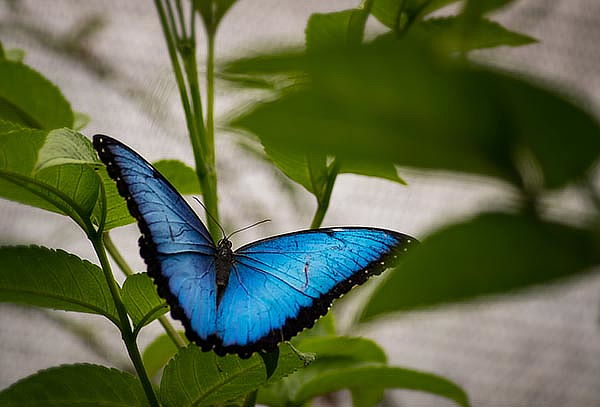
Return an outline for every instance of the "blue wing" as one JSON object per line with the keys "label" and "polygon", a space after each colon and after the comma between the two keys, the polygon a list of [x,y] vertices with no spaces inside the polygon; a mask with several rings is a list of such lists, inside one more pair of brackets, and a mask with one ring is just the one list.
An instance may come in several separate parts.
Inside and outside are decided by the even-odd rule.
{"label": "blue wing", "polygon": [[403,251],[415,240],[409,236],[388,230],[369,228],[334,228],[303,231],[277,236],[249,244],[237,250],[228,283],[217,311],[217,334],[223,344],[215,350],[220,353],[238,353],[243,356],[262,349],[273,349],[280,341],[287,340],[305,328],[313,325],[316,319],[325,314],[334,300],[350,290],[353,286],[362,284],[372,275],[381,273]]}
{"label": "blue wing", "polygon": [[209,232],[187,203],[165,178],[140,156],[122,143],[103,135],[95,135],[94,146],[112,178],[116,181],[120,193],[127,201],[129,210],[137,220],[142,235],[139,241],[141,254],[148,266],[148,270],[158,287],[159,294],[166,299],[170,306],[172,315],[183,322],[188,338],[195,341],[205,349],[209,349],[216,344],[216,280],[214,262],[216,251]]}

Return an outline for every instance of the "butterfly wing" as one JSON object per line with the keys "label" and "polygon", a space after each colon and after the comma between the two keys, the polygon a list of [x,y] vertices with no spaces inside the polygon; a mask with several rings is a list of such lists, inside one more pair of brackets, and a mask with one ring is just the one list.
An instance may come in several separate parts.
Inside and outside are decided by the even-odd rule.
{"label": "butterfly wing", "polygon": [[136,218],[142,235],[139,240],[140,252],[148,267],[148,272],[153,278],[158,287],[158,292],[169,303],[173,317],[181,320],[186,328],[186,335],[205,349],[211,349],[216,340],[216,286],[214,261],[215,257],[215,247],[208,231],[184,199],[164,177],[137,153],[118,141],[103,135],[95,135],[94,146],[112,178],[116,181],[120,193],[126,200],[131,214]]}
{"label": "butterfly wing", "polygon": [[305,328],[311,327],[318,318],[327,312],[333,300],[348,292],[352,287],[363,283],[372,275],[381,273],[403,251],[416,240],[409,236],[388,230],[369,228],[335,228],[310,230],[277,236],[252,243],[237,250],[228,283],[217,311],[217,333],[223,345],[214,349],[219,353],[235,353],[246,356],[257,350],[269,350],[275,348],[279,342],[289,339]]}

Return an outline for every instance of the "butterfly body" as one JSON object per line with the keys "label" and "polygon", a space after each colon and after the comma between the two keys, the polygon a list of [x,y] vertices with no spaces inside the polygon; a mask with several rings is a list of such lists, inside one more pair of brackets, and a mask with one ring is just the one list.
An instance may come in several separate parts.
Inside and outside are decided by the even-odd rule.
{"label": "butterfly body", "polygon": [[256,241],[234,250],[230,241],[225,237],[215,245],[205,226],[183,198],[159,172],[129,147],[107,136],[95,135],[94,145],[112,178],[116,181],[120,194],[125,197],[131,214],[136,218],[142,235],[139,240],[141,254],[161,296],[167,300],[173,317],[182,321],[188,338],[206,350],[214,350],[217,354],[236,353],[242,357],[249,357],[253,352],[274,350],[281,341],[287,340],[306,328],[312,327],[316,319],[326,314],[333,300],[385,269],[416,240],[409,236],[389,230],[363,227],[326,228],[288,233]]}
{"label": "butterfly body", "polygon": [[234,264],[235,259],[232,247],[232,243],[227,238],[223,238],[218,242],[215,257],[216,280],[217,288],[217,305],[218,305],[229,280],[231,268]]}

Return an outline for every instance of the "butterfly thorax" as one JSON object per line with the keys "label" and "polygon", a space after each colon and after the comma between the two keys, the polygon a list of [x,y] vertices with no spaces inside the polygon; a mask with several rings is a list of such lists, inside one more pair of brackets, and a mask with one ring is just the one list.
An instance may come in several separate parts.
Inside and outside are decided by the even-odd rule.
{"label": "butterfly thorax", "polygon": [[218,242],[217,246],[215,262],[217,291],[217,302],[220,302],[221,297],[224,290],[228,283],[230,271],[234,261],[234,255],[232,249],[232,242],[224,238]]}

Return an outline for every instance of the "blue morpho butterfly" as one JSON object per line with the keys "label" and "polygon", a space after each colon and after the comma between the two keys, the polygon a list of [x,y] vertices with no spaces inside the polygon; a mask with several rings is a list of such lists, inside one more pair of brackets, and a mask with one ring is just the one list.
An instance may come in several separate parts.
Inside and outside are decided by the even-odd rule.
{"label": "blue morpho butterfly", "polygon": [[307,230],[280,235],[253,242],[233,251],[231,243],[225,236],[215,245],[205,226],[184,199],[162,175],[138,154],[120,142],[104,135],[95,135],[93,143],[110,175],[117,183],[120,194],[126,199],[130,212],[137,220],[141,233],[139,241],[140,251],[157,286],[159,295],[167,300],[173,317],[182,321],[188,338],[206,351],[213,349],[220,356],[233,352],[246,359],[255,351],[272,351],[281,342],[289,339],[307,327],[312,327],[317,318],[326,314],[333,300],[348,292],[353,286],[364,283],[369,277],[380,273],[416,239],[390,230],[359,227],[344,227]]}

